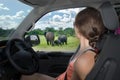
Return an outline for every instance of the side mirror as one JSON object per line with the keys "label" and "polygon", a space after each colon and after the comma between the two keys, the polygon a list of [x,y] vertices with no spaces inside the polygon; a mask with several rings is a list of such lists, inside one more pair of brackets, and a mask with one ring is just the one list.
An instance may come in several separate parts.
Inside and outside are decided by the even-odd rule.
{"label": "side mirror", "polygon": [[25,40],[27,44],[31,46],[35,46],[39,44],[40,44],[40,39],[38,35],[29,35],[25,37]]}

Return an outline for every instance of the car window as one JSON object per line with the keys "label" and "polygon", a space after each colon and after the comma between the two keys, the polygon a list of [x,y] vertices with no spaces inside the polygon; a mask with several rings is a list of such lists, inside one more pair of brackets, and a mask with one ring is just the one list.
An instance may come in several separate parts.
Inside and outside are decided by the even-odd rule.
{"label": "car window", "polygon": [[3,40],[7,40],[9,35],[13,33],[21,22],[33,8],[20,2],[18,1],[20,0],[0,0],[0,41]]}
{"label": "car window", "polygon": [[[72,8],[70,9],[59,10],[51,12],[50,12],[45,15],[41,18],[39,19],[35,25],[35,27],[28,33],[31,34],[38,34],[40,39],[40,44],[36,46],[33,47],[34,50],[45,51],[43,50],[48,51],[75,51],[77,48],[79,44],[79,42],[75,35],[74,28],[73,29],[73,24],[76,14],[81,10],[85,8]],[[53,34],[54,36],[54,42],[48,43],[47,45],[47,39],[48,41],[52,40],[53,42]],[[66,40],[67,38],[67,42]]]}

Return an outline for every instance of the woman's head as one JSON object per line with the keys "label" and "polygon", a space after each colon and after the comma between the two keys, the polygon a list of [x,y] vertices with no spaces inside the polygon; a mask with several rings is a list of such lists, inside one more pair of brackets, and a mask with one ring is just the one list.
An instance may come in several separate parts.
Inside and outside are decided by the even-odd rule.
{"label": "woman's head", "polygon": [[85,38],[89,40],[90,46],[95,47],[95,44],[102,34],[104,33],[105,29],[101,16],[99,11],[93,8],[89,7],[85,9],[78,13],[75,19],[74,26],[75,26],[75,30],[77,33],[77,35],[81,35],[85,37]]}

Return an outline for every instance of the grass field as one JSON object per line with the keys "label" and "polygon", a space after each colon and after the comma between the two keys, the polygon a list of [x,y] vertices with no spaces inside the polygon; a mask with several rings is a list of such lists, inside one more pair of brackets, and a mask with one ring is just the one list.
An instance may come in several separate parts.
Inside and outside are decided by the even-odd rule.
{"label": "grass field", "polygon": [[[79,42],[77,38],[75,37],[71,37],[73,36],[68,37],[68,44],[66,45],[59,46],[55,46],[47,45],[45,37],[42,35],[40,35],[40,37],[41,43],[38,45],[33,47],[35,51],[75,51],[77,48],[79,44]],[[57,39],[57,37],[54,38]]]}

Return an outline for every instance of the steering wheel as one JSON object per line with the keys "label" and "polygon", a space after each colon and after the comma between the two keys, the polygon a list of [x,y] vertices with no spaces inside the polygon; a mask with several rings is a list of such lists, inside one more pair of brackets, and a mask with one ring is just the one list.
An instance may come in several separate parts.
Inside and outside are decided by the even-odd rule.
{"label": "steering wheel", "polygon": [[13,40],[9,40],[7,43],[6,50],[6,54],[9,61],[13,66],[13,67],[21,73],[24,74],[31,74],[35,73],[38,69],[39,68],[38,59],[37,55],[33,49],[23,41],[19,39],[11,39]]}

